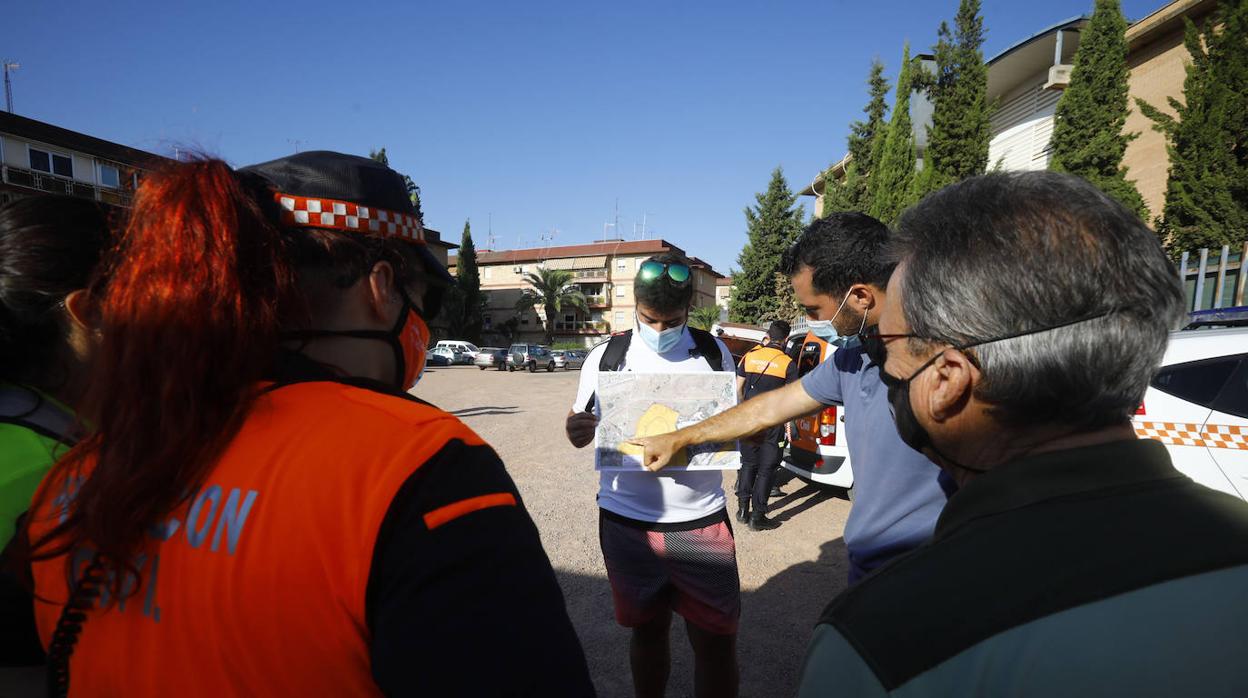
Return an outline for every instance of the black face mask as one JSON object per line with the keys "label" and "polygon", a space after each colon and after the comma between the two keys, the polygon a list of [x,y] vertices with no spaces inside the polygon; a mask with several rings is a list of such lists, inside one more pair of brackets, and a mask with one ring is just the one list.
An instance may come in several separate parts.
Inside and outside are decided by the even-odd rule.
{"label": "black face mask", "polygon": [[403,344],[401,340],[409,320],[409,313],[416,308],[406,290],[400,288],[399,292],[403,302],[397,321],[392,330],[346,330],[342,331],[322,330],[300,330],[281,333],[281,340],[307,340],[326,337],[344,337],[360,339],[370,339],[383,341],[390,345],[394,355],[395,361],[397,388],[404,391],[410,387],[403,385],[408,367]]}

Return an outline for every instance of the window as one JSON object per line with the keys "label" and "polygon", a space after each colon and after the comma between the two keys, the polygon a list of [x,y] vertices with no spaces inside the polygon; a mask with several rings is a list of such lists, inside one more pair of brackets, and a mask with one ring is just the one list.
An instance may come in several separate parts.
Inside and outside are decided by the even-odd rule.
{"label": "window", "polygon": [[617,326],[622,326],[625,321],[625,313],[621,311],[616,311],[614,315],[614,321]]}
{"label": "window", "polygon": [[1230,378],[1214,401],[1213,406],[1214,410],[1239,417],[1248,418],[1248,360],[1243,360],[1237,373]]}
{"label": "window", "polygon": [[29,151],[30,168],[34,170],[50,173],[69,178],[73,178],[73,160],[68,156],[41,150],[31,147]]}
{"label": "window", "polygon": [[1234,356],[1193,362],[1165,367],[1157,375],[1151,383],[1154,388],[1189,402],[1212,408],[1215,400],[1239,365],[1242,357]]}
{"label": "window", "polygon": [[626,288],[621,285],[617,285],[615,289],[615,295],[617,298],[621,298],[625,297],[626,293]]}
{"label": "window", "polygon": [[617,258],[617,270],[623,271],[627,269],[628,264],[628,260],[623,258]]}
{"label": "window", "polygon": [[101,163],[99,166],[99,183],[103,186],[114,188],[120,188],[120,173],[118,168],[114,166]]}
{"label": "window", "polygon": [[487,266],[482,269],[482,278],[487,280],[492,278],[492,267]]}

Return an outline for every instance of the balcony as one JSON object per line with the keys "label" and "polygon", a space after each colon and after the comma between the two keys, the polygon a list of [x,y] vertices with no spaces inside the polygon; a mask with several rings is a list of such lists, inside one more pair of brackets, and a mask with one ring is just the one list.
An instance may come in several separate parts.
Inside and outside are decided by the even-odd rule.
{"label": "balcony", "polygon": [[557,321],[555,324],[555,334],[601,334],[610,332],[609,324],[605,321],[598,321],[581,320],[573,322]]}
{"label": "balcony", "polygon": [[130,207],[134,194],[127,191],[102,187],[47,173],[5,165],[0,172],[4,183],[14,186],[52,194],[67,195],[99,201],[119,206]]}
{"label": "balcony", "polygon": [[585,297],[587,305],[591,308],[605,308],[610,307],[610,302],[608,297],[604,295],[586,295]]}
{"label": "balcony", "polygon": [[609,278],[608,273],[608,269],[604,268],[588,269],[572,270],[574,279],[579,281],[592,280],[607,281]]}

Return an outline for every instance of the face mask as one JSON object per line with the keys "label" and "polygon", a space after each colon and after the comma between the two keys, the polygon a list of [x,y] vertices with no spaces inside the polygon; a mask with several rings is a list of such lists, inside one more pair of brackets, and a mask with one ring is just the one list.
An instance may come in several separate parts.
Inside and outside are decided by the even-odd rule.
{"label": "face mask", "polygon": [[402,373],[402,382],[400,386],[404,391],[409,390],[419,382],[426,364],[426,349],[429,338],[429,331],[427,325],[415,309],[409,307],[405,317],[406,322],[399,328],[398,342],[401,349],[399,356],[397,373]]}
{"label": "face mask", "polygon": [[818,337],[838,347],[845,346],[854,337],[861,333],[866,321],[866,314],[864,313],[858,333],[843,336],[836,328],[834,322],[847,303],[850,292],[847,292],[831,320],[807,320],[808,329]]}
{"label": "face mask", "polygon": [[941,354],[936,354],[905,379],[900,379],[890,375],[883,369],[883,362],[886,356],[880,343],[876,351],[880,355],[878,363],[881,382],[885,385],[897,432],[902,441],[909,447],[921,453],[928,450],[946,464],[979,473],[986,472],[982,469],[966,466],[946,456],[935,446],[929,434],[919,421],[912,408],[910,397],[910,383],[931,366]]}
{"label": "face mask", "polygon": [[335,336],[386,341],[394,352],[397,386],[402,391],[410,390],[419,380],[426,364],[426,349],[429,338],[428,327],[404,291],[400,291],[404,303],[394,327],[390,331],[368,330],[346,331],[308,330],[284,333],[286,339],[310,339]]}
{"label": "face mask", "polygon": [[658,354],[666,353],[675,347],[683,334],[685,323],[659,332],[638,319],[637,324],[640,337],[647,346]]}

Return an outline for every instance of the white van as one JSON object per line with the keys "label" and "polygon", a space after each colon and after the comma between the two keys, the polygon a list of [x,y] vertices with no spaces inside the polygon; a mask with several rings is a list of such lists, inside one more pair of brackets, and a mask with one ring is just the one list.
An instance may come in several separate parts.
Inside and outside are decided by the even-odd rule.
{"label": "white van", "polygon": [[441,340],[436,343],[433,349],[446,348],[465,356],[464,363],[473,363],[479,350],[477,346],[469,342],[458,340]]}

